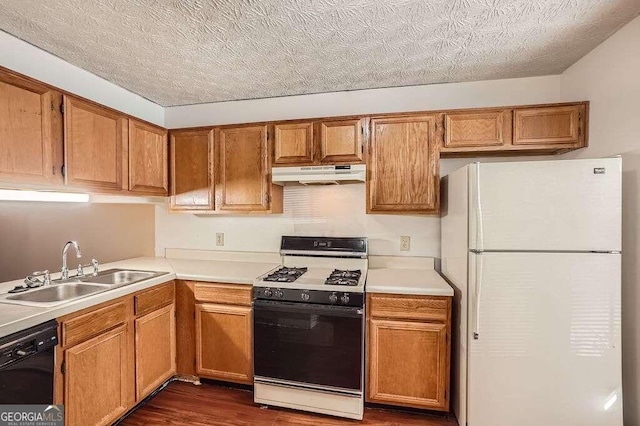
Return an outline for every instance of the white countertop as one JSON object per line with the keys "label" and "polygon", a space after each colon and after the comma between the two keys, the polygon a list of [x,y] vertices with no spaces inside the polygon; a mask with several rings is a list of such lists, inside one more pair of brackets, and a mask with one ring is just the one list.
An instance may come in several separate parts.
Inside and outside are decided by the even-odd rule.
{"label": "white countertop", "polygon": [[370,256],[370,264],[367,276],[366,293],[382,293],[416,295],[447,296],[454,296],[453,288],[433,268],[433,260],[422,258],[399,258]]}
{"label": "white countertop", "polygon": [[[198,254],[199,259],[152,257],[141,257],[100,265],[100,270],[115,268],[145,270],[163,272],[168,274],[137,283],[117,288],[52,307],[37,307],[0,303],[0,337],[34,326],[47,321],[175,279],[252,285],[255,278],[279,266],[276,256],[270,254],[240,253],[227,252],[213,255]],[[453,290],[433,268],[433,260],[425,258],[399,258],[376,256],[371,256],[366,285],[366,292],[404,294],[453,296]],[[22,283],[22,279],[0,284],[0,294],[5,293],[17,285]],[[52,274],[52,278],[60,277],[58,273]]]}
{"label": "white countertop", "polygon": [[[250,261],[168,259],[161,257],[141,257],[100,265],[101,271],[113,268],[131,269],[167,272],[165,275],[107,291],[51,307],[38,307],[0,303],[0,337],[4,336],[77,311],[176,279],[182,279],[213,282],[234,283],[252,285],[254,278],[276,267],[279,263],[273,263]],[[5,293],[17,285],[22,284],[22,280],[0,283],[0,294]],[[52,278],[57,278],[60,274],[52,274]]]}

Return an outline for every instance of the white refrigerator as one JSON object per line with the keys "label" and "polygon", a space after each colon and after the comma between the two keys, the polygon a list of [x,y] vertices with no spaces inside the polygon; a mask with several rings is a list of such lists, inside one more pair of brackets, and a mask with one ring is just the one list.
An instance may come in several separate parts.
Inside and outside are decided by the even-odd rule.
{"label": "white refrigerator", "polygon": [[442,179],[442,272],[455,289],[452,364],[452,407],[460,425],[479,426],[622,426],[621,329],[621,158],[539,161],[497,163],[474,163],[452,173]]}

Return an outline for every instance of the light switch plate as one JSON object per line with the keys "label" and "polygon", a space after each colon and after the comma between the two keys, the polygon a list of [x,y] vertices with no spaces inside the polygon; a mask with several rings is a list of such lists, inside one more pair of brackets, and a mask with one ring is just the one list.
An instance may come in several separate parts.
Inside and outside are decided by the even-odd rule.
{"label": "light switch plate", "polygon": [[410,236],[400,236],[400,251],[410,251],[410,244],[411,244],[410,240]]}
{"label": "light switch plate", "polygon": [[224,246],[224,233],[216,233],[216,246]]}

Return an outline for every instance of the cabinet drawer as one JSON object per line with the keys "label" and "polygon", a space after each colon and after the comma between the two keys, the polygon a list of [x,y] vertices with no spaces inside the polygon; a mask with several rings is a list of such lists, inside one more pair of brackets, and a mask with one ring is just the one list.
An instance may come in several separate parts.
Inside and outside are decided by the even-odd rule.
{"label": "cabinet drawer", "polygon": [[412,296],[398,295],[370,294],[368,303],[371,317],[397,319],[409,319],[434,322],[447,322],[449,313],[450,298],[429,296]]}
{"label": "cabinet drawer", "polygon": [[116,303],[79,316],[64,322],[62,325],[62,334],[63,346],[68,347],[84,341],[101,333],[122,324],[126,321],[126,301],[121,301]]}
{"label": "cabinet drawer", "polygon": [[175,291],[174,282],[172,282],[153,288],[135,296],[134,303],[136,316],[140,316],[170,304],[175,300]]}
{"label": "cabinet drawer", "polygon": [[196,283],[194,291],[196,301],[224,304],[245,305],[250,306],[252,299],[252,286],[248,285],[239,285],[210,283]]}

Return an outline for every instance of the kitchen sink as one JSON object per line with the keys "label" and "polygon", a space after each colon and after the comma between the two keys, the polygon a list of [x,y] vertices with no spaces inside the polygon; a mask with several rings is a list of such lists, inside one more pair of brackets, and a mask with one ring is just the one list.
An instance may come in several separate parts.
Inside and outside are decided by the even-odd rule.
{"label": "kitchen sink", "polygon": [[146,271],[122,269],[109,269],[94,275],[77,276],[62,280],[58,279],[52,280],[50,285],[28,290],[23,293],[0,295],[0,303],[21,304],[19,305],[50,307],[85,297],[167,274],[167,272]]}
{"label": "kitchen sink", "polygon": [[81,278],[81,281],[87,283],[93,283],[111,286],[110,287],[127,285],[155,277],[165,274],[165,272],[139,271],[135,270],[111,269],[102,272],[95,276],[86,276]]}
{"label": "kitchen sink", "polygon": [[78,283],[68,283],[66,284],[61,284],[44,287],[24,293],[11,295],[5,298],[9,301],[16,301],[43,304],[56,304],[69,301],[108,289],[109,287],[105,285]]}

